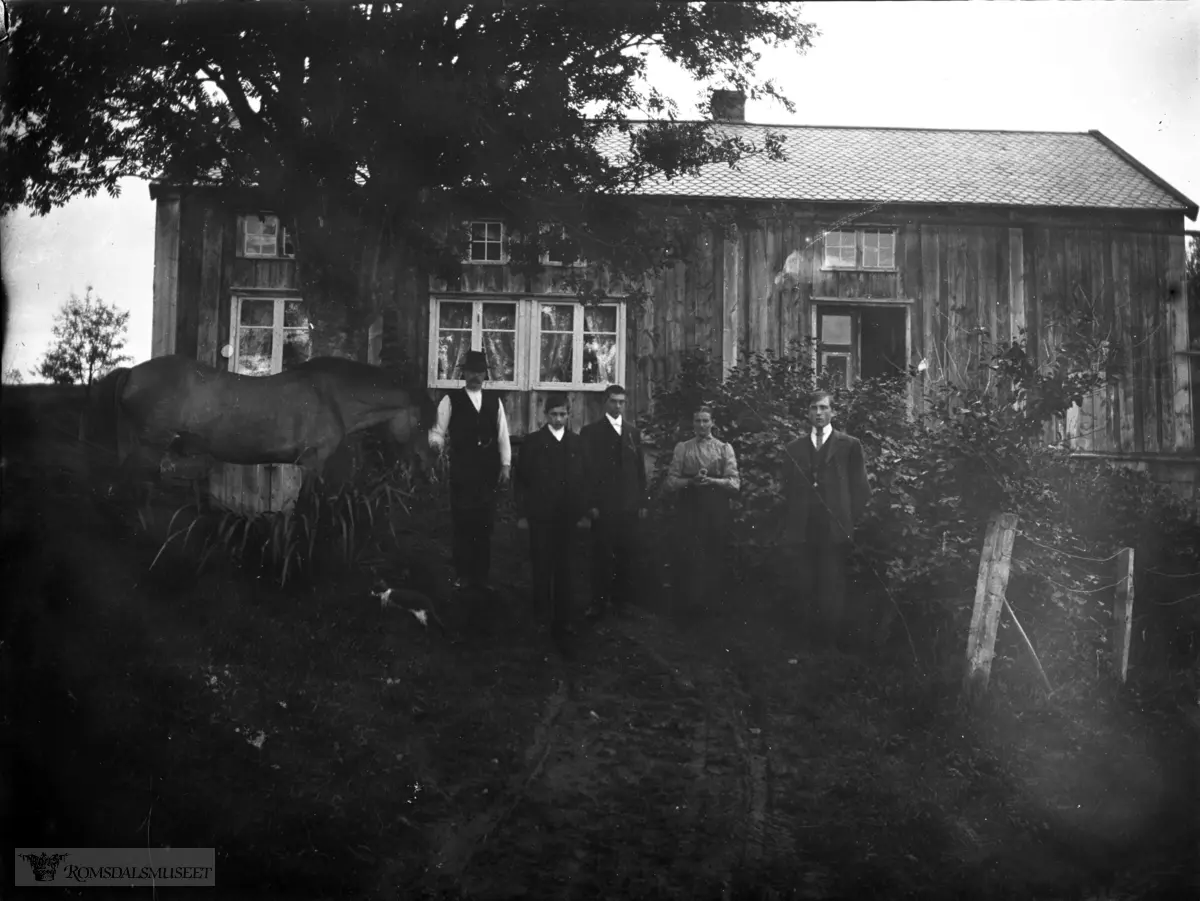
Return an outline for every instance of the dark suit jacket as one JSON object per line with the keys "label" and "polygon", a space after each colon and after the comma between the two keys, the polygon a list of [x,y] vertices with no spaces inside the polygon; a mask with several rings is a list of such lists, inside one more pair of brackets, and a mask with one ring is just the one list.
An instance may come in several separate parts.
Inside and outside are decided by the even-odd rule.
{"label": "dark suit jacket", "polygon": [[[587,503],[582,440],[578,434],[566,429],[561,440],[562,447],[546,426],[526,437],[518,452],[514,477],[514,486],[517,509],[520,515],[536,521],[566,520],[573,523],[584,515]],[[552,454],[558,451],[565,452],[565,465],[559,470],[554,464]]]}
{"label": "dark suit jacket", "polygon": [[640,432],[626,420],[622,423],[622,431],[619,437],[606,416],[602,416],[599,420],[584,426],[580,434],[583,445],[588,491],[588,509],[599,509],[602,517],[607,513],[629,513],[648,506],[646,470]]}
{"label": "dark suit jacket", "polygon": [[[789,541],[819,541],[823,539],[835,543],[846,543],[853,539],[854,527],[861,518],[871,493],[867,477],[863,450],[859,440],[841,431],[833,430],[823,451],[824,457],[817,465],[815,476],[812,467],[814,450],[810,430],[787,445],[784,463],[784,489],[785,503],[783,537]],[[829,532],[827,536],[808,536],[809,515],[813,504],[821,504],[822,499],[829,512]]]}

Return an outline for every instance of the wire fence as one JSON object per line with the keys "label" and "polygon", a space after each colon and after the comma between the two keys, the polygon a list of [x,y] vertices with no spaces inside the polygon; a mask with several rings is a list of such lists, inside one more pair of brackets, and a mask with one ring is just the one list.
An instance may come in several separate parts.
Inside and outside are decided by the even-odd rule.
{"label": "wire fence", "polygon": [[[1098,663],[1107,654],[1123,682],[1129,665],[1131,637],[1138,633],[1145,644],[1149,632],[1157,632],[1156,639],[1182,635],[1193,653],[1200,626],[1200,571],[1177,571],[1161,567],[1137,567],[1136,553],[1125,547],[1103,557],[1077,547],[1057,543],[1048,536],[1016,528],[1012,556],[1016,605],[1007,596],[1004,601],[1038,666],[1049,692],[1054,693],[1039,657],[1065,654],[1079,658],[1081,640]],[[1143,660],[1161,662],[1161,655],[1147,649]],[[1031,631],[1027,634],[1018,617],[1025,620]],[[1058,672],[1060,678],[1072,678],[1067,672]],[[1195,603],[1194,614],[1184,606]],[[1022,597],[1022,588],[1031,593]]]}

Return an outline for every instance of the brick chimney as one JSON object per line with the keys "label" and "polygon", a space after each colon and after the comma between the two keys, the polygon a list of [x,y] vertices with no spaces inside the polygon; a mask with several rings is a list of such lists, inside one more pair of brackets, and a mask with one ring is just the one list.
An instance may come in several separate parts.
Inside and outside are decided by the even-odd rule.
{"label": "brick chimney", "polygon": [[712,117],[715,121],[738,122],[745,122],[744,108],[746,99],[744,92],[737,90],[718,89],[713,91],[710,103],[710,109]]}

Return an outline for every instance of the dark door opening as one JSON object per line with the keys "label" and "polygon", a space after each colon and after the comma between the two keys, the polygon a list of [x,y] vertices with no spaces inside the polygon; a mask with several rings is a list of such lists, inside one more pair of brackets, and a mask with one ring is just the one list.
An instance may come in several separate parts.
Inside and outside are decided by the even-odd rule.
{"label": "dark door opening", "polygon": [[907,367],[906,332],[907,310],[876,307],[863,308],[860,314],[860,378],[867,379],[902,374]]}

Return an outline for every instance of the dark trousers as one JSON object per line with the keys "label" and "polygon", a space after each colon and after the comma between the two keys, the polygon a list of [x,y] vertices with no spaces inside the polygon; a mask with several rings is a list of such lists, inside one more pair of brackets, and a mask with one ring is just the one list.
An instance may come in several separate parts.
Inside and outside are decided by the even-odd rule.
{"label": "dark trousers", "polygon": [[816,644],[827,646],[844,643],[845,639],[844,613],[847,575],[847,564],[850,547],[848,543],[819,540],[800,543],[800,566],[798,591],[805,630]]}
{"label": "dark trousers", "polygon": [[726,497],[715,489],[690,489],[678,500],[673,530],[672,581],[678,611],[715,612],[723,597],[725,577],[725,559],[728,536],[729,503]]}
{"label": "dark trousers", "polygon": [[638,520],[636,511],[624,512],[601,511],[600,517],[592,523],[592,601],[594,605],[611,604],[615,606],[624,606],[632,602],[634,595],[634,567],[638,550]]}
{"label": "dark trousers", "polygon": [[491,541],[495,509],[490,505],[486,506],[452,507],[453,541],[453,564],[459,578],[472,587],[485,587],[488,582],[491,558]]}
{"label": "dark trousers", "polygon": [[532,565],[533,603],[538,616],[544,621],[548,618],[553,626],[562,626],[569,622],[571,611],[571,562],[574,533],[574,523],[567,519],[557,520],[529,521],[530,552]]}

